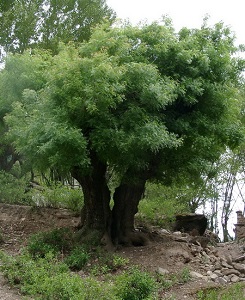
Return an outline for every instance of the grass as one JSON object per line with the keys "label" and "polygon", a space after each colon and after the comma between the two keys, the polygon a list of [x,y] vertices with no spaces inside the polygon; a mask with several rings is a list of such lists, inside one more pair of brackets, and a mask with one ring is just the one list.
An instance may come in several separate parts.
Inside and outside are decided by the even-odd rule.
{"label": "grass", "polygon": [[245,300],[245,284],[240,283],[236,283],[236,284],[231,285],[224,288],[218,288],[214,289],[202,290],[197,293],[197,300]]}

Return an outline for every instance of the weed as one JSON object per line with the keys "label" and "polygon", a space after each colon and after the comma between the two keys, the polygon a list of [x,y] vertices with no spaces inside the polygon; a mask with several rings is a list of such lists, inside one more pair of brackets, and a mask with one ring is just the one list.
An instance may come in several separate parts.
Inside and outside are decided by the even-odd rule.
{"label": "weed", "polygon": [[55,229],[51,231],[47,232],[42,232],[35,234],[30,237],[28,241],[27,248],[28,252],[34,257],[44,257],[48,252],[52,252],[57,254],[62,251],[62,252],[65,251],[70,250],[73,241],[72,238],[72,234],[70,230],[71,229],[64,228],[60,228],[62,229]]}
{"label": "weed", "polygon": [[47,300],[94,300],[98,299],[105,300],[109,299],[114,300],[118,299],[115,294],[110,283],[100,282],[92,278],[86,278],[82,280],[78,275],[71,274],[67,265],[58,261],[56,257],[51,253],[46,254],[46,256],[42,258],[32,258],[29,253],[23,253],[22,255],[14,257],[9,256],[2,252],[0,254],[0,258],[2,262],[1,270],[11,283],[15,285],[18,284],[22,292],[27,295],[34,296],[34,299]]}
{"label": "weed", "polygon": [[125,258],[122,257],[117,255],[113,255],[112,261],[113,267],[113,269],[118,269],[124,267],[129,263],[129,259]]}
{"label": "weed", "polygon": [[70,253],[69,256],[66,257],[64,261],[69,267],[70,269],[75,270],[81,270],[85,265],[88,261],[90,257],[90,255],[86,252],[84,248],[80,246],[76,246]]}
{"label": "weed", "polygon": [[142,300],[150,297],[156,290],[156,283],[154,279],[147,272],[143,272],[137,268],[131,268],[128,272],[124,272],[116,278],[116,293],[119,298],[123,300]]}
{"label": "weed", "polygon": [[240,284],[242,283],[238,283],[233,285],[232,285],[225,288],[217,289],[202,290],[197,293],[197,299],[200,300],[235,300],[233,299],[245,300],[244,291],[244,285]]}
{"label": "weed", "polygon": [[191,279],[190,271],[189,268],[185,267],[181,272],[179,278],[179,282],[181,283],[185,283],[190,281]]}

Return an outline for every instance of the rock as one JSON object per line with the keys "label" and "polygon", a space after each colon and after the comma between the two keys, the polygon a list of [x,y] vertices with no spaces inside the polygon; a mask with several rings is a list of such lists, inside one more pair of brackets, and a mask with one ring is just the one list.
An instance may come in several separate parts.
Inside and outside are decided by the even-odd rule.
{"label": "rock", "polygon": [[236,283],[240,281],[240,278],[237,276],[235,275],[231,277],[231,281],[232,283]]}
{"label": "rock", "polygon": [[234,263],[233,264],[234,269],[238,270],[239,272],[244,274],[245,272],[245,265],[244,264]]}
{"label": "rock", "polygon": [[221,262],[221,266],[225,268],[232,268],[232,265],[229,265],[226,261],[222,260]]}
{"label": "rock", "polygon": [[157,273],[164,276],[170,273],[169,272],[167,269],[162,269],[164,268],[159,267],[157,271]]}
{"label": "rock", "polygon": [[201,246],[204,249],[206,249],[208,244],[210,240],[206,237],[200,236],[196,236],[192,238],[189,241],[190,243]]}
{"label": "rock", "polygon": [[161,234],[170,235],[170,232],[169,231],[165,229],[161,229],[160,232]]}
{"label": "rock", "polygon": [[219,276],[213,273],[210,275],[210,277],[214,282],[218,277]]}
{"label": "rock", "polygon": [[196,278],[199,279],[205,277],[203,275],[199,273],[194,271],[190,271],[190,275],[192,278]]}
{"label": "rock", "polygon": [[234,269],[225,269],[227,270],[222,270],[222,274],[227,276],[230,275],[235,275],[239,276],[240,274],[240,273],[238,270]]}
{"label": "rock", "polygon": [[221,277],[218,277],[215,279],[215,283],[216,282],[222,285],[228,284],[226,283],[228,282],[225,278]]}
{"label": "rock", "polygon": [[182,235],[183,234],[179,231],[175,231],[174,230],[173,235],[181,237]]}
{"label": "rock", "polygon": [[173,228],[174,228],[175,231],[180,231],[189,233],[192,235],[203,235],[206,229],[207,225],[207,218],[202,214],[187,214],[183,215],[176,215],[176,220]]}
{"label": "rock", "polygon": [[232,265],[232,259],[231,255],[225,255],[226,262],[230,265]]}

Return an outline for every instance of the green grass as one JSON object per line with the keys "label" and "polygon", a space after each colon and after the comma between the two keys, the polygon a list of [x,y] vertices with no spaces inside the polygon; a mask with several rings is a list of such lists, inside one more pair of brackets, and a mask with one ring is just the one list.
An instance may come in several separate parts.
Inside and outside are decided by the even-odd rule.
{"label": "green grass", "polygon": [[211,289],[199,291],[197,294],[197,300],[245,300],[245,284],[239,283],[238,283],[219,289]]}

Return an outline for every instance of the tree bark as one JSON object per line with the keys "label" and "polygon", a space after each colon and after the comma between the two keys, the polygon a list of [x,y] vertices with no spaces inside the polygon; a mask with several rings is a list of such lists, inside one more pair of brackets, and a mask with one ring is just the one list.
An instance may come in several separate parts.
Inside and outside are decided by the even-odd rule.
{"label": "tree bark", "polygon": [[112,239],[115,244],[124,244],[131,245],[129,244],[138,245],[143,244],[146,242],[142,235],[136,235],[134,232],[134,217],[138,210],[138,204],[141,199],[145,189],[145,181],[142,180],[136,184],[124,183],[117,187],[114,194],[114,206],[112,212],[112,223],[111,227]]}
{"label": "tree bark", "polygon": [[83,209],[81,213],[82,232],[97,231],[100,233],[101,237],[105,234],[110,235],[110,205],[109,207],[110,199],[110,193],[105,176],[107,167],[105,163],[101,163],[94,153],[91,156],[91,169],[89,173],[84,175],[78,167],[73,169],[72,176],[79,182],[82,187],[83,192],[84,196],[84,205]]}

